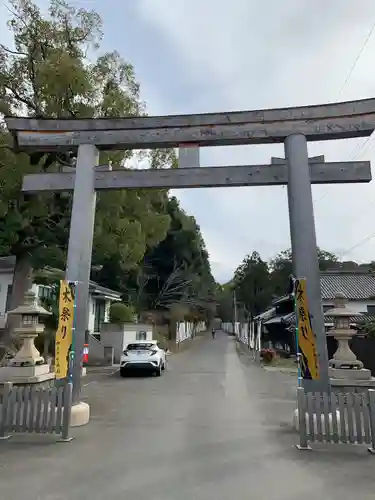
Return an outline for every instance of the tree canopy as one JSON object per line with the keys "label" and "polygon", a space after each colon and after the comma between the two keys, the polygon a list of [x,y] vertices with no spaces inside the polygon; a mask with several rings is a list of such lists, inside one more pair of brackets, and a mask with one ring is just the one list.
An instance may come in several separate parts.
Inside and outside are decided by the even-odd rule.
{"label": "tree canopy", "polygon": [[[292,253],[291,249],[286,249],[288,250],[281,251],[275,258],[271,260],[269,264],[271,288],[270,290],[272,295],[276,297],[282,295],[286,292],[288,280],[290,275],[293,274]],[[317,252],[318,253],[319,269],[323,271],[339,266],[339,262],[338,257],[333,254],[318,247]]]}
{"label": "tree canopy", "polygon": [[[27,281],[33,269],[40,269],[47,265],[64,268],[67,247],[72,197],[69,193],[47,193],[31,196],[21,192],[22,177],[29,173],[62,171],[63,166],[75,166],[75,153],[51,153],[15,154],[12,149],[12,140],[4,124],[4,115],[37,117],[74,118],[144,115],[146,107],[140,96],[140,88],[133,66],[116,51],[105,53],[99,51],[102,38],[102,21],[96,11],[73,7],[62,0],[50,0],[47,16],[30,0],[9,0],[10,19],[7,26],[13,36],[13,46],[0,46],[0,255],[16,255],[16,266],[10,307],[15,308],[23,298]],[[191,286],[197,275],[210,274],[207,256],[198,226],[176,206],[176,201],[170,200],[167,190],[128,190],[98,193],[94,237],[93,265],[102,267],[104,276],[106,271],[116,269],[116,277],[112,279],[114,288],[123,286],[123,276],[132,272],[139,277],[139,262],[143,273],[152,264],[153,272],[160,275],[164,284],[168,270],[156,259],[170,259],[179,270],[183,259],[185,274],[188,260]],[[161,149],[145,153],[151,168],[176,167],[175,150]],[[124,168],[134,153],[130,151],[101,152],[100,164],[111,162],[115,168]],[[184,219],[184,231],[179,231],[173,225],[173,215]],[[185,244],[193,250],[182,258]],[[158,246],[167,236],[167,243],[157,251]],[[173,252],[178,246],[180,255],[177,259]],[[172,239],[175,246],[171,249]]]}
{"label": "tree canopy", "polygon": [[203,312],[213,311],[214,293],[215,283],[211,273],[208,254],[198,225],[193,217],[187,215],[180,207],[178,201],[174,196],[166,201],[166,211],[170,219],[170,225],[165,238],[156,246],[149,246],[139,266],[126,273],[120,274],[118,267],[118,263],[113,260],[104,265],[99,274],[99,280],[108,286],[121,290],[128,302],[133,303],[139,312],[143,310],[170,309],[177,303],[182,303],[189,308],[190,312],[202,317]]}
{"label": "tree canopy", "polygon": [[[252,317],[266,310],[271,304],[274,299],[287,294],[289,278],[293,273],[291,248],[282,251],[274,258],[268,262],[262,259],[259,253],[255,251],[245,257],[241,264],[236,268],[232,281],[217,290],[218,310],[223,320],[229,321],[233,319],[233,312],[234,290],[236,299],[238,312],[244,311],[248,317]],[[318,248],[319,267],[322,272],[331,269],[351,269],[360,265],[350,261],[346,262],[339,261],[338,257],[332,253]]]}
{"label": "tree canopy", "polygon": [[[129,116],[144,113],[145,105],[140,99],[139,85],[136,80],[133,67],[116,52],[101,54],[92,63],[86,58],[87,54],[96,54],[102,37],[101,20],[96,12],[73,8],[63,1],[51,0],[48,18],[43,17],[39,8],[29,0],[10,0],[12,16],[8,24],[14,38],[14,48],[0,47],[0,90],[2,114],[57,117]],[[20,185],[25,173],[61,170],[62,166],[75,163],[72,155],[48,154],[17,155],[3,146],[0,151],[0,182],[3,189],[0,204],[0,253],[16,255],[18,261],[27,258],[34,267],[62,263],[65,255],[70,217],[71,195],[48,193],[34,197],[20,194]],[[161,202],[165,193],[158,191],[122,191],[99,194],[97,205],[94,261],[101,261],[116,255],[124,268],[132,267],[141,259],[147,246],[157,243],[164,238],[169,225],[169,217],[163,211]],[[128,151],[101,154],[101,163],[110,161],[120,166],[133,154]],[[152,154],[152,162],[155,167],[173,163],[173,151],[162,154]],[[10,144],[10,137],[3,126],[1,133],[2,145]]]}
{"label": "tree canopy", "polygon": [[269,270],[267,262],[263,261],[258,252],[254,252],[250,255],[246,256],[240,266],[236,269],[233,280],[236,293],[236,300],[242,302],[248,312],[252,317],[262,312],[269,302],[270,282]]}

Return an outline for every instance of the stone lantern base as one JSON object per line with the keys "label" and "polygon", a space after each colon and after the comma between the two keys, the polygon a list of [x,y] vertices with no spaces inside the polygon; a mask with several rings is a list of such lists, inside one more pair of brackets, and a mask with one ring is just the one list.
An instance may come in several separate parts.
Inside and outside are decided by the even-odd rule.
{"label": "stone lantern base", "polygon": [[337,368],[329,367],[329,374],[330,378],[334,379],[338,379],[342,380],[342,379],[354,381],[371,380],[371,374],[370,370],[362,368],[363,369],[355,369]]}
{"label": "stone lantern base", "polygon": [[47,381],[54,381],[55,377],[55,373],[50,371],[50,364],[40,364],[42,365],[30,366],[7,366],[0,369],[0,381],[7,382],[11,382],[16,385],[21,385],[38,384],[43,383]]}
{"label": "stone lantern base", "polygon": [[23,342],[22,346],[14,358],[10,360],[7,366],[0,368],[0,382],[11,382],[16,385],[40,385],[44,387],[52,384],[55,378],[55,373],[51,371],[50,364],[46,362],[34,345],[34,340],[40,332],[43,332],[44,327],[41,325],[34,325],[32,329],[26,328],[19,328],[14,331]]}

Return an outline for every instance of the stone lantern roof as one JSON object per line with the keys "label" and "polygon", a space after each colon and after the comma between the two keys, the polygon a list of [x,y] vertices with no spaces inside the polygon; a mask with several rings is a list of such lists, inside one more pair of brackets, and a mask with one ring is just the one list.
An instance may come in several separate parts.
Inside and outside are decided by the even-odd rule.
{"label": "stone lantern roof", "polygon": [[7,312],[7,314],[12,315],[20,315],[47,316],[52,314],[51,312],[45,309],[45,308],[38,304],[34,293],[30,291],[25,294],[23,303],[16,308],[12,310]]}

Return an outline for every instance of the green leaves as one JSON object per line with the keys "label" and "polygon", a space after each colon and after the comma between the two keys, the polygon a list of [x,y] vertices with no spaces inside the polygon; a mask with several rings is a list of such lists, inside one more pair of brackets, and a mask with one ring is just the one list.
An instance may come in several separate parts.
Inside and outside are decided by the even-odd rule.
{"label": "green leaves", "polygon": [[[287,292],[289,276],[293,273],[292,256],[291,248],[281,252],[272,260],[268,263],[262,260],[258,252],[254,252],[246,257],[240,266],[236,269],[232,283],[233,288],[236,290],[237,301],[246,309],[249,314],[253,316],[262,312],[269,306],[274,298],[285,295]],[[331,253],[318,248],[319,268],[323,270],[341,265],[335,255]],[[220,290],[219,294],[222,314],[227,318],[230,316],[230,298],[231,291]]]}
{"label": "green leaves", "polygon": [[237,294],[237,300],[242,302],[248,312],[253,316],[259,314],[268,304],[270,300],[270,285],[268,264],[262,260],[260,256],[256,251],[247,256],[235,272],[234,277],[234,284]]}
{"label": "green leaves", "polygon": [[[134,116],[144,113],[144,104],[140,99],[140,89],[131,64],[123,60],[117,51],[104,54],[93,62],[94,51],[98,48],[102,37],[101,20],[96,12],[73,7],[63,1],[50,0],[49,17],[43,17],[38,6],[29,0],[11,0],[13,16],[9,24],[14,37],[15,51],[0,46],[0,91],[3,112],[36,116],[61,117]],[[21,195],[22,177],[28,173],[61,170],[61,166],[67,159],[52,154],[33,156],[32,160],[25,154],[16,155],[7,147],[13,143],[9,135],[3,128],[0,132],[0,183],[2,195],[0,202],[0,254],[10,253],[17,255],[25,253],[38,254],[38,265],[42,265],[43,257],[59,261],[66,250],[70,217],[71,195],[47,193],[37,197]],[[147,248],[155,245],[165,237],[171,219],[165,212],[166,191],[135,191],[102,193],[98,194],[95,234],[94,262],[102,264],[116,254],[122,269],[132,268],[141,260]],[[153,168],[166,167],[176,158],[173,151],[150,152],[150,161]],[[112,162],[118,169],[133,152],[120,151],[101,154],[100,162]],[[56,260],[51,254],[56,249]],[[86,57],[89,53],[90,61]]]}
{"label": "green leaves", "polygon": [[[8,25],[14,37],[14,50],[0,46],[0,113],[44,117],[69,117],[77,118],[145,115],[146,111],[132,64],[124,60],[117,51],[101,54],[95,60],[95,51],[99,48],[102,37],[102,21],[95,11],[76,8],[61,0],[50,0],[49,16],[43,16],[39,7],[30,0],[10,0],[12,17]],[[177,199],[168,199],[168,190],[157,189],[98,192],[94,239],[93,264],[102,268],[95,278],[105,285],[123,291],[125,296],[146,307],[168,305],[183,300],[192,307],[209,302],[214,285],[204,242],[194,218],[188,216],[180,209]],[[72,165],[71,155],[36,153],[30,156],[11,152],[12,139],[4,128],[0,128],[0,255],[28,256],[35,268],[40,269],[47,265],[63,268],[67,249],[72,195],[49,193],[37,196],[23,195],[21,189],[23,176],[28,173],[61,171],[63,165]],[[174,150],[162,149],[143,152],[132,159],[137,161],[146,160],[152,169],[178,167]],[[124,168],[133,155],[132,151],[101,151],[100,164],[111,163],[114,168]]]}

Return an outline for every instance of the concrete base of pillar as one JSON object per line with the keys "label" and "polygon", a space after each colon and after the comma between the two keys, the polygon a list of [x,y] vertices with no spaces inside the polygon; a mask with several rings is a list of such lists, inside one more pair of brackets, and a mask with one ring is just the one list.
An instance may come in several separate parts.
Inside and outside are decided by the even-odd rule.
{"label": "concrete base of pillar", "polygon": [[71,415],[71,427],[79,427],[85,425],[89,422],[90,416],[90,408],[88,404],[83,402],[81,402],[77,404],[72,406]]}

